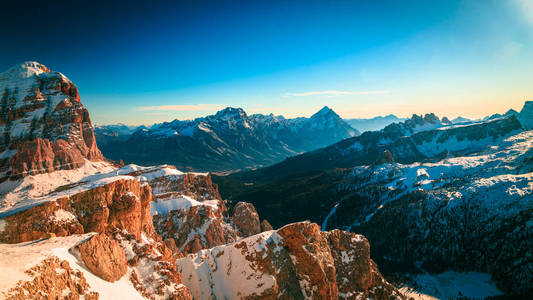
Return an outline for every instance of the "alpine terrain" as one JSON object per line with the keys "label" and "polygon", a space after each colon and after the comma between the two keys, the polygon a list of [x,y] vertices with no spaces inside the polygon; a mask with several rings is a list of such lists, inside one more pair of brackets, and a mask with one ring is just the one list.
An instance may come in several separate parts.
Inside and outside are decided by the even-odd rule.
{"label": "alpine terrain", "polygon": [[[438,282],[468,282],[472,280],[493,281],[503,293],[510,295],[531,295],[533,291],[533,149],[533,101],[526,101],[520,112],[512,112],[478,121],[465,121],[455,124],[431,114],[417,116],[400,123],[394,123],[379,131],[367,132],[320,149],[289,158],[273,166],[214,178],[220,184],[223,196],[233,201],[248,201],[255,205],[259,213],[276,227],[286,223],[309,219],[320,224],[323,230],[339,229],[364,234],[372,245],[371,254],[386,273],[400,275],[406,284],[418,286],[419,291]],[[494,296],[481,291],[467,293],[469,288],[465,287],[450,294],[439,288],[432,290],[431,295],[444,298],[471,295],[468,297]]]}
{"label": "alpine terrain", "polygon": [[[360,299],[406,299],[402,293],[382,277],[375,262],[370,257],[370,244],[364,236],[340,230],[322,231],[319,225],[309,222],[297,222],[273,229],[267,219],[262,219],[253,204],[244,202],[230,203],[223,200],[209,173],[182,172],[170,165],[146,166],[113,164],[103,157],[97,146],[89,113],[82,105],[77,88],[67,77],[36,62],[24,62],[0,74],[0,87],[2,91],[2,176],[0,187],[0,298],[7,299]],[[205,133],[217,141],[218,134],[203,129],[217,124],[223,132],[255,126],[270,124],[261,116],[247,117],[241,109],[226,109],[215,116],[191,122],[189,128],[201,136]],[[313,121],[320,128],[334,126],[327,117],[333,113],[326,109],[302,123]],[[158,134],[181,125],[177,122],[150,129],[149,133]],[[277,120],[278,125],[290,122]],[[353,129],[345,134],[354,135]]]}
{"label": "alpine terrain", "polygon": [[231,171],[273,164],[296,154],[330,145],[335,142],[358,135],[359,131],[351,127],[329,108],[325,107],[309,118],[286,119],[282,116],[256,114],[248,116],[241,108],[228,107],[210,116],[184,121],[176,120],[146,127],[131,128],[124,125],[109,125],[96,128],[96,138],[105,156],[117,161],[121,160],[139,164],[151,164],[170,163],[180,168],[198,171]]}

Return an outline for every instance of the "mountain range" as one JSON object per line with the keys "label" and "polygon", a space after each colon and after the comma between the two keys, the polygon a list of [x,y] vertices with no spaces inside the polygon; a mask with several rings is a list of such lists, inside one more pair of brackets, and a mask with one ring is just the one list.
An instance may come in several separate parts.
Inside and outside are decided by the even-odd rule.
{"label": "mountain range", "polygon": [[199,171],[227,171],[264,166],[278,162],[289,156],[323,147],[346,138],[361,134],[340,118],[334,111],[326,106],[309,118],[287,119],[281,116],[256,114],[248,116],[241,108],[228,107],[210,116],[184,121],[176,120],[145,127],[134,128],[123,125],[113,125],[98,127],[95,130],[97,141],[105,156],[117,161],[121,160],[129,163],[146,164],[169,163],[183,169]]}
{"label": "mountain range", "polygon": [[348,124],[354,128],[357,128],[360,132],[373,131],[381,130],[388,125],[394,123],[401,122],[407,119],[403,118],[399,118],[392,114],[385,116],[378,116],[373,118],[363,119],[365,118],[360,118],[344,119]]}
{"label": "mountain range", "polygon": [[[175,121],[138,128],[121,124],[94,128],[76,87],[67,77],[36,62],[24,62],[0,74],[1,105],[0,196],[0,297],[8,299],[120,299],[402,299],[431,296],[439,298],[500,296],[525,297],[533,292],[533,133],[533,101],[527,101],[520,112],[513,111],[481,120],[450,120],[431,114],[419,115],[360,134],[327,106],[309,118],[288,119],[271,115],[248,115],[240,108],[227,108],[211,116],[188,121]],[[217,171],[264,164],[269,166],[222,176],[209,173],[185,172],[171,165],[144,166],[112,163],[100,149],[100,143],[123,147],[133,158],[162,160],[173,159],[184,165],[190,162],[195,170],[213,166]],[[436,289],[430,284],[437,282],[446,287]]]}
{"label": "mountain range", "polygon": [[[82,104],[77,88],[67,77],[36,62],[24,62],[0,74],[0,87],[3,91],[0,129],[3,133],[1,146],[0,219],[0,298],[5,299],[271,299],[406,299],[402,292],[381,275],[375,262],[371,259],[369,242],[364,236],[340,230],[322,231],[319,225],[311,222],[297,222],[274,229],[266,219],[261,218],[254,206],[246,202],[233,203],[227,207],[209,173],[186,173],[168,165],[150,166],[145,167],[132,164],[119,166],[106,159],[98,148],[89,114]],[[243,111],[229,108],[207,120],[189,124],[190,135],[200,134],[214,123],[230,137],[234,130],[252,127]],[[165,137],[173,130],[185,133],[177,122],[135,132],[134,136],[146,134]],[[313,118],[296,121],[305,126],[311,121],[325,129],[336,125],[330,121],[331,112],[326,108]],[[250,141],[238,135],[232,141],[244,143]]]}
{"label": "mountain range", "polygon": [[371,253],[386,273],[439,273],[447,271],[490,273],[500,288],[509,294],[529,294],[533,288],[532,257],[533,193],[533,101],[527,101],[520,112],[505,114],[477,121],[467,121],[455,124],[431,114],[413,117],[401,123],[394,123],[379,131],[367,132],[323,148],[295,156],[269,167],[214,177],[221,189],[223,197],[233,201],[249,201],[257,207],[258,212],[276,226],[300,220],[309,220],[322,224],[323,230],[336,228],[365,234],[373,246]]}

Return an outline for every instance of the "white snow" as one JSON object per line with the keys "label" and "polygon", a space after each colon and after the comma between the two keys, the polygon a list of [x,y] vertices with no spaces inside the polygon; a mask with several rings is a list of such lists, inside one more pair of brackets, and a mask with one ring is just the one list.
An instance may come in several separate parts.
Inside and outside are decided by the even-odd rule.
{"label": "white snow", "polygon": [[418,299],[430,300],[431,299],[452,299],[461,295],[465,297],[480,299],[488,297],[502,295],[502,294],[491,280],[490,274],[473,272],[461,273],[450,271],[433,275],[429,274],[424,274],[418,275],[413,278],[414,285],[407,285],[400,289],[404,295]]}
{"label": "white snow", "polygon": [[355,178],[355,182],[362,182],[361,184],[349,185],[349,189],[358,189],[370,184],[381,184],[389,189],[380,197],[381,201],[364,216],[354,221],[354,225],[371,219],[373,215],[387,203],[395,200],[404,195],[418,190],[431,191],[433,195],[439,199],[445,200],[450,209],[455,205],[457,199],[466,198],[479,200],[490,208],[488,218],[492,215],[505,216],[515,215],[518,210],[531,209],[533,196],[533,175],[531,162],[525,164],[533,151],[533,131],[525,131],[489,145],[478,153],[468,156],[448,158],[432,163],[422,163],[404,164],[394,163],[375,166],[363,166],[354,168],[351,175]]}
{"label": "white snow", "polygon": [[94,235],[94,233],[79,235],[73,235],[66,237],[60,237],[17,244],[0,244],[0,271],[0,293],[5,292],[14,287],[18,281],[31,279],[24,271],[38,264],[46,258],[57,257],[61,260],[67,260],[71,268],[81,271],[86,279],[90,290],[98,292],[101,299],[144,299],[135,289],[129,279],[129,272],[124,275],[120,280],[113,283],[108,282],[96,276],[86,269],[82,261],[75,257],[69,250],[82,241]]}
{"label": "white snow", "polygon": [[72,221],[77,220],[76,216],[72,213],[62,209],[60,209],[56,211],[53,216],[51,216],[55,221],[62,222],[68,222]]}
{"label": "white snow", "polygon": [[219,204],[219,200],[208,200],[200,202],[195,200],[190,197],[183,195],[168,199],[161,199],[161,198],[156,201],[151,203],[151,214],[153,215],[160,214],[165,215],[174,210],[185,210],[191,207],[203,205],[210,206],[217,210]]}
{"label": "white snow", "polygon": [[[281,237],[274,231],[268,231],[244,239],[239,242],[200,251],[195,254],[190,254],[176,261],[184,283],[190,290],[194,299],[240,299],[259,294],[275,286],[276,282],[274,276],[262,272],[255,263],[247,259],[247,256],[261,255],[267,248],[278,247],[281,242]],[[239,248],[235,246],[241,243],[246,243],[247,248]]]}
{"label": "white snow", "polygon": [[[142,182],[149,182],[157,178],[162,177],[183,176],[184,173],[171,166],[165,165],[150,167],[145,167],[134,165],[128,165],[122,168],[118,169],[106,162],[96,162],[86,161],[84,165],[80,168],[72,170],[61,170],[49,173],[28,176],[16,181],[7,180],[0,185],[0,218],[32,207],[41,203],[54,200],[64,196],[74,194],[113,182],[119,180],[138,180]],[[179,204],[184,206],[183,199],[179,199],[172,203],[161,203],[159,207],[163,211],[165,206],[171,207]],[[214,202],[206,202],[202,205],[214,205]],[[208,173],[192,173],[205,176]],[[189,205],[199,205],[190,201]]]}
{"label": "white snow", "polygon": [[50,173],[26,176],[22,179],[14,181],[8,180],[0,184],[0,218],[17,211],[26,209],[43,202],[51,201],[64,194],[60,192],[52,193],[61,186],[72,185],[71,193],[76,190],[79,191],[93,187],[99,184],[104,184],[106,176],[108,182],[112,174],[108,174],[116,168],[106,162],[96,162],[86,161],[84,165],[80,168],[71,170],[61,170]]}

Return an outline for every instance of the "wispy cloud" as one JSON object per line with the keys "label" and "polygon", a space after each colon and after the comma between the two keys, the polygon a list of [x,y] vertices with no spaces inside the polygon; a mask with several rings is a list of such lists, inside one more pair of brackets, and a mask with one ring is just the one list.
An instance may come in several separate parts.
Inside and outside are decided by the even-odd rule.
{"label": "wispy cloud", "polygon": [[193,111],[212,110],[216,110],[221,109],[225,106],[221,104],[198,104],[196,105],[172,105],[152,106],[148,106],[138,107],[137,110],[142,111]]}
{"label": "wispy cloud", "polygon": [[345,91],[333,90],[329,90],[327,91],[311,91],[307,92],[291,93],[287,93],[283,96],[286,97],[302,97],[313,96],[322,95],[332,97],[336,96],[351,95],[360,95],[381,94],[386,94],[390,92],[386,91]]}

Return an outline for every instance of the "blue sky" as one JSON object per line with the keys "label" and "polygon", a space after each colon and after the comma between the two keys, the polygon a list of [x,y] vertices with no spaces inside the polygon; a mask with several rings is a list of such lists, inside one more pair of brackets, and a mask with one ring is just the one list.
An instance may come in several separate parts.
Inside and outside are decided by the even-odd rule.
{"label": "blue sky", "polygon": [[417,113],[435,112],[439,115],[479,117],[513,108],[520,109],[525,99],[533,97],[533,0],[490,1],[292,1],[288,3],[272,1],[216,1],[161,2],[157,4],[120,1],[106,3],[36,2],[32,9],[13,3],[0,16],[0,68],[5,69],[24,60],[36,60],[66,75],[78,85],[84,103],[89,109],[94,122],[100,124],[116,123],[147,124],[175,119],[187,119],[212,113],[228,105],[242,107],[249,113],[272,113],[288,116],[308,116],[326,104],[344,117],[368,117],[393,113],[402,117]]}

